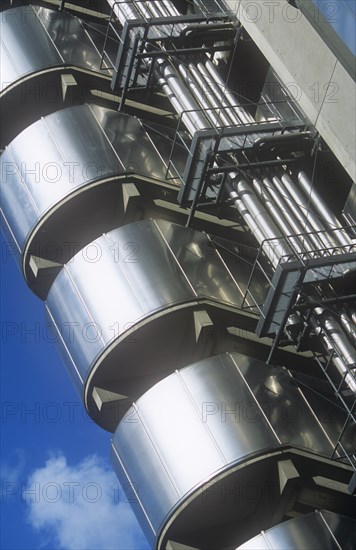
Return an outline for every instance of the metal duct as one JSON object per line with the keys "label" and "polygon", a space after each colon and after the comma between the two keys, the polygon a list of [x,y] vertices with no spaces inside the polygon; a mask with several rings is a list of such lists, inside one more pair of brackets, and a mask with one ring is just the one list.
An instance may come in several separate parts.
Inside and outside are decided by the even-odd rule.
{"label": "metal duct", "polygon": [[304,228],[302,227],[294,214],[291,203],[287,203],[286,198],[281,195],[275,188],[273,184],[270,179],[264,177],[263,181],[264,187],[273,200],[273,202],[278,209],[279,213],[286,219],[288,223],[291,227],[295,235],[300,235],[300,240],[302,244],[304,251],[315,251],[315,248],[306,234]]}
{"label": "metal duct", "polygon": [[235,550],[287,550],[328,550],[353,550],[356,546],[356,521],[350,518],[325,510],[316,510],[315,512],[289,520],[265,531],[241,545]]}
{"label": "metal duct", "polygon": [[[263,244],[263,248],[275,269],[280,261],[285,262],[293,257],[293,252],[283,240],[279,230],[266,211],[258,198],[245,180],[239,180],[234,186],[239,197],[249,214],[249,221],[253,220],[253,224],[249,228],[255,232],[254,226],[257,225],[260,231],[256,236],[260,244]],[[259,239],[262,235],[262,240]],[[269,242],[263,242],[267,240]]]}
{"label": "metal duct", "polygon": [[311,321],[316,333],[320,338],[322,344],[327,351],[327,354],[330,355],[342,378],[346,383],[352,392],[356,394],[356,353],[355,346],[349,340],[342,327],[338,322],[336,318],[332,313],[328,312],[322,308],[315,308]]}
{"label": "metal duct", "polygon": [[237,117],[229,106],[228,102],[219,100],[219,89],[215,82],[214,84],[211,78],[206,72],[202,63],[197,63],[196,65],[190,61],[189,66],[190,71],[192,72],[205,96],[209,102],[209,107],[215,109],[222,121],[222,126],[238,125],[240,123]]}
{"label": "metal duct", "polygon": [[356,324],[352,322],[352,320],[349,315],[347,311],[343,308],[341,306],[340,311],[340,320],[343,327],[346,332],[353,343],[355,346],[356,344]]}
{"label": "metal duct", "polygon": [[[163,56],[156,59],[155,63],[159,68],[159,73],[163,80],[161,84],[172,92],[166,97],[173,98],[172,105],[176,108],[178,102],[180,108],[178,114],[189,111],[183,115],[182,119],[191,135],[201,129],[216,125],[220,126],[225,124],[220,116],[221,104],[217,113],[211,112],[209,123],[200,111],[208,109],[204,99],[200,101],[204,95],[204,89],[199,91],[193,83],[191,85],[198,102],[194,101],[183,82],[177,75],[171,64]],[[198,62],[196,69],[206,81],[213,80],[211,88],[217,96],[224,97],[224,101],[229,108],[228,112],[233,120],[237,120],[239,124],[255,122],[253,117],[246,112],[237,102],[234,96],[228,89],[212,63],[207,58],[203,58],[203,63]],[[137,3],[134,7],[126,2],[118,3],[109,0],[108,2],[122,25],[127,21],[144,17],[156,17],[177,16],[177,10],[167,1],[164,7],[160,2]],[[177,62],[178,70],[186,80],[188,74],[187,69],[191,63],[189,56]],[[152,26],[151,33],[158,35],[159,31]],[[171,34],[169,29],[165,33],[167,37]],[[204,114],[209,118],[209,112]],[[181,28],[182,32],[184,28],[182,24]]]}
{"label": "metal duct", "polygon": [[[330,256],[339,252],[338,244],[348,238],[327,231],[327,225],[332,216],[314,192],[312,201],[318,212],[323,210],[323,216],[319,219],[287,173],[283,172],[280,179],[276,174],[273,178],[266,210],[260,200],[263,190],[256,180],[254,184],[257,195],[245,180],[235,172],[231,171],[227,176],[231,184],[229,195],[257,240],[274,269],[282,262],[295,261]],[[226,127],[230,122],[237,126],[254,123],[254,119],[240,105],[235,105],[236,101],[212,63],[205,55],[198,55],[195,59],[190,56],[176,59],[177,71],[163,55],[155,60],[156,74],[158,81],[178,114],[182,116],[182,120],[192,137],[199,131],[214,127]],[[110,2],[122,25],[129,19],[137,18],[140,13],[145,17],[162,17],[173,12],[166,5],[164,9],[153,2],[135,4],[135,8],[122,3],[118,9],[114,3]],[[209,141],[203,141],[197,165],[197,177],[193,175],[189,185],[197,194],[200,178],[200,170],[210,147]],[[237,136],[225,140],[238,150],[244,140]],[[153,36],[158,36],[158,30],[153,26],[149,29]],[[325,333],[322,342],[333,342]],[[183,177],[185,186],[189,179],[186,170]],[[293,234],[293,229],[296,234],[306,234],[297,239]],[[297,318],[290,317],[288,323],[297,322]],[[298,175],[306,187],[304,175]],[[253,140],[256,136],[251,135],[246,137]],[[281,204],[283,213],[277,211]],[[221,100],[228,110],[222,108]],[[234,188],[237,181],[236,193]]]}
{"label": "metal duct", "polygon": [[320,240],[318,235],[314,233],[314,228],[300,209],[297,204],[294,200],[290,192],[290,190],[283,185],[279,177],[275,176],[271,180],[276,190],[287,204],[287,205],[293,213],[293,214],[303,229],[302,232],[307,234],[309,239],[313,244],[314,250],[318,252],[323,251],[324,247],[323,242]]}
{"label": "metal duct", "polygon": [[34,292],[44,298],[58,269],[85,245],[102,233],[116,227],[124,221],[124,211],[123,184],[139,178],[163,180],[166,174],[166,167],[138,119],[95,105],[83,105],[65,109],[41,119],[22,132],[6,149],[0,158],[0,165],[2,180],[1,211],[16,248],[25,279]]}
{"label": "metal duct", "polygon": [[293,234],[293,229],[289,224],[289,220],[283,216],[283,211],[279,210],[275,204],[273,203],[272,198],[269,194],[267,190],[256,177],[253,181],[253,187],[256,192],[270,213],[275,222],[277,223],[283,235],[289,236],[290,242],[298,254],[302,254],[304,252],[303,245]]}
{"label": "metal duct", "polygon": [[[227,266],[214,245],[205,234],[172,223],[159,220],[147,220],[126,225],[102,236],[77,254],[61,271],[51,287],[46,304],[47,311],[59,334],[58,344],[70,373],[79,391],[84,393],[84,401],[90,415],[106,429],[114,430],[126,407],[154,383],[176,368],[226,348],[226,333],[221,329],[233,322],[234,314],[239,312],[247,282],[248,272],[239,262],[234,266],[235,275]],[[105,407],[99,407],[92,392],[99,390],[117,393],[121,396]]]}
{"label": "metal duct", "polygon": [[304,198],[297,188],[292,180],[287,174],[282,174],[281,180],[287,192],[289,192],[295,203],[296,207],[300,209],[307,222],[311,224],[313,231],[318,231],[317,236],[322,243],[324,248],[326,248],[326,252],[330,254],[334,253],[333,249],[338,243],[327,233],[326,229],[321,220],[319,220],[310,207],[310,206],[304,199]]}
{"label": "metal duct", "polygon": [[[278,462],[290,459],[287,449],[296,448],[310,468],[309,476],[313,469],[310,465],[317,456],[330,454],[332,443],[288,373],[282,369],[269,367],[264,363],[236,353],[211,357],[176,372],[155,385],[135,403],[117,427],[112,443],[112,461],[121,483],[133,497],[131,501],[136,514],[151,544],[158,548],[166,548],[167,539],[194,547],[192,536],[196,535],[200,548],[234,548],[232,541],[240,545],[248,533],[263,525],[270,525],[271,515],[280,497],[278,471],[281,466]],[[245,494],[253,484],[255,498],[249,499]],[[325,406],[321,400],[319,404],[319,415]],[[320,476],[320,463],[318,459],[318,471]],[[327,403],[324,412],[331,406]]]}
{"label": "metal duct", "polygon": [[226,120],[221,116],[220,112],[212,109],[212,104],[210,100],[209,95],[207,96],[206,92],[201,85],[201,81],[199,79],[199,73],[194,72],[191,68],[189,72],[188,70],[183,64],[179,64],[179,71],[191,92],[199,103],[200,107],[204,108],[206,117],[209,119],[210,123],[214,126],[222,126],[226,125]]}
{"label": "metal duct", "polygon": [[[1,12],[0,29],[0,47],[1,69],[0,94],[0,110],[2,126],[1,148],[9,143],[20,131],[40,117],[56,110],[61,106],[68,105],[68,101],[74,102],[72,91],[77,89],[77,84],[83,84],[89,75],[109,79],[107,71],[100,71],[101,56],[81,21],[76,17],[61,11],[57,11],[34,5],[24,5]],[[83,100],[83,90],[79,90]]]}
{"label": "metal duct", "polygon": [[210,74],[213,80],[219,88],[222,94],[227,100],[232,107],[239,120],[244,124],[254,123],[255,121],[253,117],[239,105],[235,97],[228,88],[227,86],[210,60],[207,60],[205,64],[206,68]]}

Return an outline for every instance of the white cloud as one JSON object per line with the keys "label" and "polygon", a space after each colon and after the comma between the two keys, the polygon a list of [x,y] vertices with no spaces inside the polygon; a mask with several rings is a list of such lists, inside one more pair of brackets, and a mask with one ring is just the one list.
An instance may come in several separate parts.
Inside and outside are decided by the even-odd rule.
{"label": "white cloud", "polygon": [[48,536],[52,536],[52,547],[68,550],[105,550],[118,549],[127,550],[131,549],[140,550],[148,547],[145,539],[139,530],[137,522],[113,471],[97,456],[89,456],[75,466],[69,465],[63,453],[49,458],[44,467],[36,469],[30,476],[23,494],[29,508],[28,519],[32,526],[46,537],[46,546],[48,542]]}

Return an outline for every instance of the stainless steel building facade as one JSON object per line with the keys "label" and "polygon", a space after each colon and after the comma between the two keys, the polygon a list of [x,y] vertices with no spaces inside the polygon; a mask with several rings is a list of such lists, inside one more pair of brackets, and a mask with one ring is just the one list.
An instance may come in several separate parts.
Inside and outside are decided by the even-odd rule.
{"label": "stainless steel building facade", "polygon": [[36,2],[4,2],[1,15],[1,208],[4,233],[15,243],[18,263],[28,287],[45,303],[46,315],[57,331],[59,352],[89,414],[102,428],[112,432],[112,463],[120,481],[135,497],[134,510],[151,545],[157,549],[276,548],[355,548],[356,484],[355,132],[355,60],[342,42],[310,2],[279,0],[275,2],[175,0]]}

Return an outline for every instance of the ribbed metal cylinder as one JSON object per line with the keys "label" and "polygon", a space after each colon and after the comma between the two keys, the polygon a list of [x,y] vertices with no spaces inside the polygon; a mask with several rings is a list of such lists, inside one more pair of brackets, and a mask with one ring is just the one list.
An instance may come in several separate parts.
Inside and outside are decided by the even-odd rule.
{"label": "ribbed metal cylinder", "polygon": [[[167,540],[177,540],[189,546],[193,544],[188,533],[195,532],[202,548],[233,548],[231,538],[239,545],[253,529],[257,529],[260,522],[268,522],[274,509],[273,501],[279,498],[279,482],[274,473],[280,451],[290,445],[311,453],[330,454],[332,443],[287,372],[239,354],[226,354],[209,358],[174,373],[146,392],[133,406],[119,424],[112,440],[112,459],[114,467],[123,486],[133,488],[135,496],[133,508],[151,544],[156,544],[156,548],[165,548]],[[224,495],[231,495],[238,486],[241,495],[252,482],[259,496],[258,501],[250,501],[246,498],[220,498],[222,489]],[[290,422],[285,420],[292,405],[297,413]],[[269,481],[269,491],[262,490]],[[324,406],[322,400],[319,404],[320,412]]]}
{"label": "ribbed metal cylinder", "polygon": [[165,165],[138,119],[115,111],[94,105],[82,105],[69,108],[47,116],[30,126],[11,142],[0,158],[0,167],[2,182],[1,211],[18,251],[18,260],[28,285],[44,299],[58,270],[79,250],[102,233],[118,226],[124,219],[124,206],[123,187],[126,181],[132,182],[132,173],[139,177],[164,179],[166,172]]}
{"label": "ribbed metal cylinder", "polygon": [[113,431],[125,407],[171,370],[226,348],[226,333],[222,329],[238,315],[247,283],[248,273],[239,263],[227,265],[216,247],[204,233],[160,220],[147,220],[129,224],[105,234],[91,243],[66,264],[53,283],[46,302],[47,313],[58,334],[57,343],[71,377],[82,395],[89,414],[103,427]]}
{"label": "ribbed metal cylinder", "polygon": [[318,510],[310,514],[288,520],[265,531],[241,545],[237,550],[287,550],[301,550],[302,548],[306,550],[351,550],[356,547],[356,520],[326,510],[318,511]]}

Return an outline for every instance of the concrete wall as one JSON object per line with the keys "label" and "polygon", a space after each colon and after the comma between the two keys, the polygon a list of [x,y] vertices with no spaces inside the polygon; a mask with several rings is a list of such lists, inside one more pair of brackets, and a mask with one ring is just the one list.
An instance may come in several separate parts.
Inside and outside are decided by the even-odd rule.
{"label": "concrete wall", "polygon": [[[300,11],[288,4],[287,0],[226,0],[227,5],[237,16],[247,31],[289,90],[292,96],[296,98],[301,108],[319,132],[354,181],[356,178],[356,147],[355,134],[356,120],[355,116],[356,98],[355,82],[320,37],[317,32]],[[320,17],[315,11],[315,17]]]}

